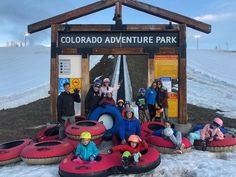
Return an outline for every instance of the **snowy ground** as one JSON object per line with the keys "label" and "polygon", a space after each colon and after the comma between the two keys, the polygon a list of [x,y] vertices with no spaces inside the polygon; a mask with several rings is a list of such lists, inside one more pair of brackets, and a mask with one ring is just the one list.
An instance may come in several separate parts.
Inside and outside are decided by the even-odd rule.
{"label": "snowy ground", "polygon": [[[236,164],[236,152],[232,153],[215,153],[205,152],[194,150],[188,153],[181,155],[162,155],[162,160],[160,165],[155,169],[147,173],[143,174],[129,175],[127,176],[131,177],[144,177],[148,176],[157,177],[217,177],[236,177],[236,172],[235,168]],[[14,165],[10,165],[2,167],[0,167],[0,176],[3,177],[9,177],[7,176],[14,177],[59,177],[58,172],[58,164],[54,165],[47,165],[49,166],[43,165],[32,166],[26,165],[23,161]],[[124,177],[128,175],[125,175],[111,175],[114,176]]]}
{"label": "snowy ground", "polygon": [[[236,53],[211,50],[188,50],[187,69],[188,81],[188,102],[197,105],[222,110],[226,116],[236,118],[236,94],[236,70],[234,69],[236,65]],[[49,73],[50,49],[43,47],[30,47],[25,48],[0,48],[0,81],[1,85],[0,90],[0,109],[14,107],[31,102],[44,97],[48,96],[49,84]],[[162,155],[162,161],[159,167],[147,174],[129,175],[131,177],[143,176],[164,177],[170,177],[174,176],[179,177],[223,177],[225,176],[236,177],[236,152],[230,153],[212,153],[193,150],[189,153],[177,156],[173,155]],[[58,177],[58,165],[42,166],[30,166],[22,162],[16,164],[0,167],[0,177]],[[91,66],[94,66],[94,62],[99,60],[98,56],[96,60],[92,60]]]}

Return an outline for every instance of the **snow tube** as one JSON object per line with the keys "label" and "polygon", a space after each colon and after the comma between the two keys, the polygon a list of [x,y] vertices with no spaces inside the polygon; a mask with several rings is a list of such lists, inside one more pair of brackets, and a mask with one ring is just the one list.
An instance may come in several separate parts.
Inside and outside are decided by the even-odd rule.
{"label": "snow tube", "polygon": [[131,173],[136,174],[147,172],[155,168],[160,164],[161,160],[159,152],[154,148],[150,147],[146,153],[142,155],[142,161],[141,161],[136,165],[135,166],[131,164],[127,169],[123,168],[122,164],[121,163],[121,153],[119,152],[115,152],[111,154],[101,154],[100,157],[99,161],[91,162],[85,162],[81,163],[75,162],[73,160],[73,155],[71,155],[62,160],[59,166],[59,173],[61,177],[104,177],[113,174],[121,174],[119,173],[127,174]]}
{"label": "snow tube", "polygon": [[[150,145],[156,148],[162,153],[168,153],[170,154],[174,152],[175,150],[175,144],[173,143],[168,139],[163,138],[163,137],[152,135],[153,131],[163,128],[164,128],[164,125],[162,123],[158,122],[145,122],[147,123],[143,123],[141,127],[141,137],[147,141]],[[189,140],[185,137],[183,137],[182,140],[182,142],[185,146],[183,153],[190,150],[192,146]]]}
{"label": "snow tube", "polygon": [[71,153],[74,149],[74,147],[70,144],[67,142],[65,142],[57,140],[52,140],[50,141],[46,141],[32,144],[26,147],[22,150],[21,155],[22,160],[28,164],[38,164],[36,165],[43,164],[51,164],[60,162],[63,158]]}
{"label": "snow tube", "polygon": [[82,121],[80,121],[70,125],[66,128],[65,132],[67,136],[68,137],[73,140],[79,140],[80,138],[80,134],[85,131],[86,131],[90,132],[92,136],[92,140],[97,144],[100,144],[102,140],[102,136],[103,136],[106,130],[105,126],[101,123],[96,121],[86,120]]}
{"label": "snow tube", "polygon": [[35,138],[37,142],[52,140],[58,140],[59,138],[59,125],[55,124],[57,125],[51,125],[48,127],[42,130],[38,133],[36,134]]}
{"label": "snow tube", "polygon": [[112,135],[117,132],[119,127],[121,124],[122,119],[123,119],[121,114],[118,109],[114,106],[110,105],[104,105],[106,106],[101,106],[96,108],[89,116],[88,119],[90,120],[94,120],[99,122],[103,122],[103,123],[106,128],[106,133],[110,133]]}
{"label": "snow tube", "polygon": [[76,114],[75,119],[76,122],[86,120],[86,116],[78,115],[77,116]]}
{"label": "snow tube", "polygon": [[[236,149],[236,138],[230,135],[228,135],[226,134],[224,139],[222,140],[215,140],[211,142],[208,142],[207,145],[207,149],[206,149],[207,151],[216,152],[223,152],[232,151]],[[201,150],[201,141],[199,140],[195,141],[194,142],[194,147],[199,150]]]}
{"label": "snow tube", "polygon": [[6,165],[8,164],[17,162],[21,160],[21,159],[20,155],[22,150],[33,141],[30,139],[22,139],[24,140],[19,140],[8,142],[1,144],[0,145],[0,165]]}
{"label": "snow tube", "polygon": [[63,139],[63,141],[71,144],[74,148],[74,151],[77,147],[77,146],[80,142],[80,140],[74,140],[67,137]]}

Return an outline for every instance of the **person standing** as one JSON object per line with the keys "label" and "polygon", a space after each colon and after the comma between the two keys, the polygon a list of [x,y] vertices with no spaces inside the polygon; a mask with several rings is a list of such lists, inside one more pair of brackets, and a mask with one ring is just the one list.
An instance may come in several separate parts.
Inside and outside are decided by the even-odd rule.
{"label": "person standing", "polygon": [[161,80],[157,80],[157,95],[156,100],[158,107],[157,105],[157,109],[159,109],[163,108],[163,112],[160,112],[160,116],[162,121],[163,121],[163,118],[166,123],[168,120],[168,95],[167,88],[163,86],[163,82],[162,84]]}
{"label": "person standing", "polygon": [[68,121],[71,123],[74,123],[75,121],[75,116],[74,101],[80,103],[81,101],[81,100],[78,89],[74,89],[74,94],[70,93],[70,84],[67,82],[63,84],[64,92],[63,92],[58,96],[57,101],[57,110],[58,122],[60,123],[59,134],[59,139],[63,139],[65,136],[64,130],[65,128],[65,122]]}
{"label": "person standing", "polygon": [[157,94],[156,90],[157,86],[156,82],[153,82],[151,86],[147,89],[145,95],[147,102],[148,108],[150,119],[150,120],[154,120],[152,119],[155,118],[156,113],[156,109],[155,107]]}
{"label": "person standing", "polygon": [[120,87],[120,84],[116,85],[113,87],[110,86],[110,79],[108,78],[104,78],[103,83],[103,84],[100,89],[100,93],[102,97],[104,96],[105,97],[107,92],[109,91],[113,92],[117,91]]}

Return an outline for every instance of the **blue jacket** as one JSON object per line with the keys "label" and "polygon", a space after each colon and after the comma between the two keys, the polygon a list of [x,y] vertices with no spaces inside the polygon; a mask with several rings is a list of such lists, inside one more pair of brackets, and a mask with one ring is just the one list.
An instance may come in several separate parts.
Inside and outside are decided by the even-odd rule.
{"label": "blue jacket", "polygon": [[154,89],[150,88],[148,88],[145,94],[145,96],[147,100],[147,104],[153,104],[151,105],[156,104],[156,101],[157,93]]}
{"label": "blue jacket", "polygon": [[91,156],[95,157],[94,158],[99,154],[99,150],[97,148],[95,143],[91,141],[86,146],[80,143],[80,145],[79,143],[76,149],[75,154],[75,155],[80,157],[83,160],[89,161]]}
{"label": "blue jacket", "polygon": [[122,125],[121,126],[119,130],[119,132],[121,140],[125,139],[127,140],[129,136],[133,134],[141,136],[140,135],[140,122],[137,118],[133,117],[132,119],[123,119]]}

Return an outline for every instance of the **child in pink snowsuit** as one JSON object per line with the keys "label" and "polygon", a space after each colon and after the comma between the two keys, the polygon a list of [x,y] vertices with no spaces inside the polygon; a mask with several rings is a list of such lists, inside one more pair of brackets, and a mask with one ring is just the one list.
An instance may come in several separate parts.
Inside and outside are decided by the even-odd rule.
{"label": "child in pink snowsuit", "polygon": [[194,140],[211,141],[216,140],[220,140],[224,139],[224,136],[220,129],[220,128],[223,124],[223,121],[219,118],[215,118],[213,122],[210,124],[206,124],[203,129],[199,130],[189,134],[189,139],[192,145],[194,144]]}

